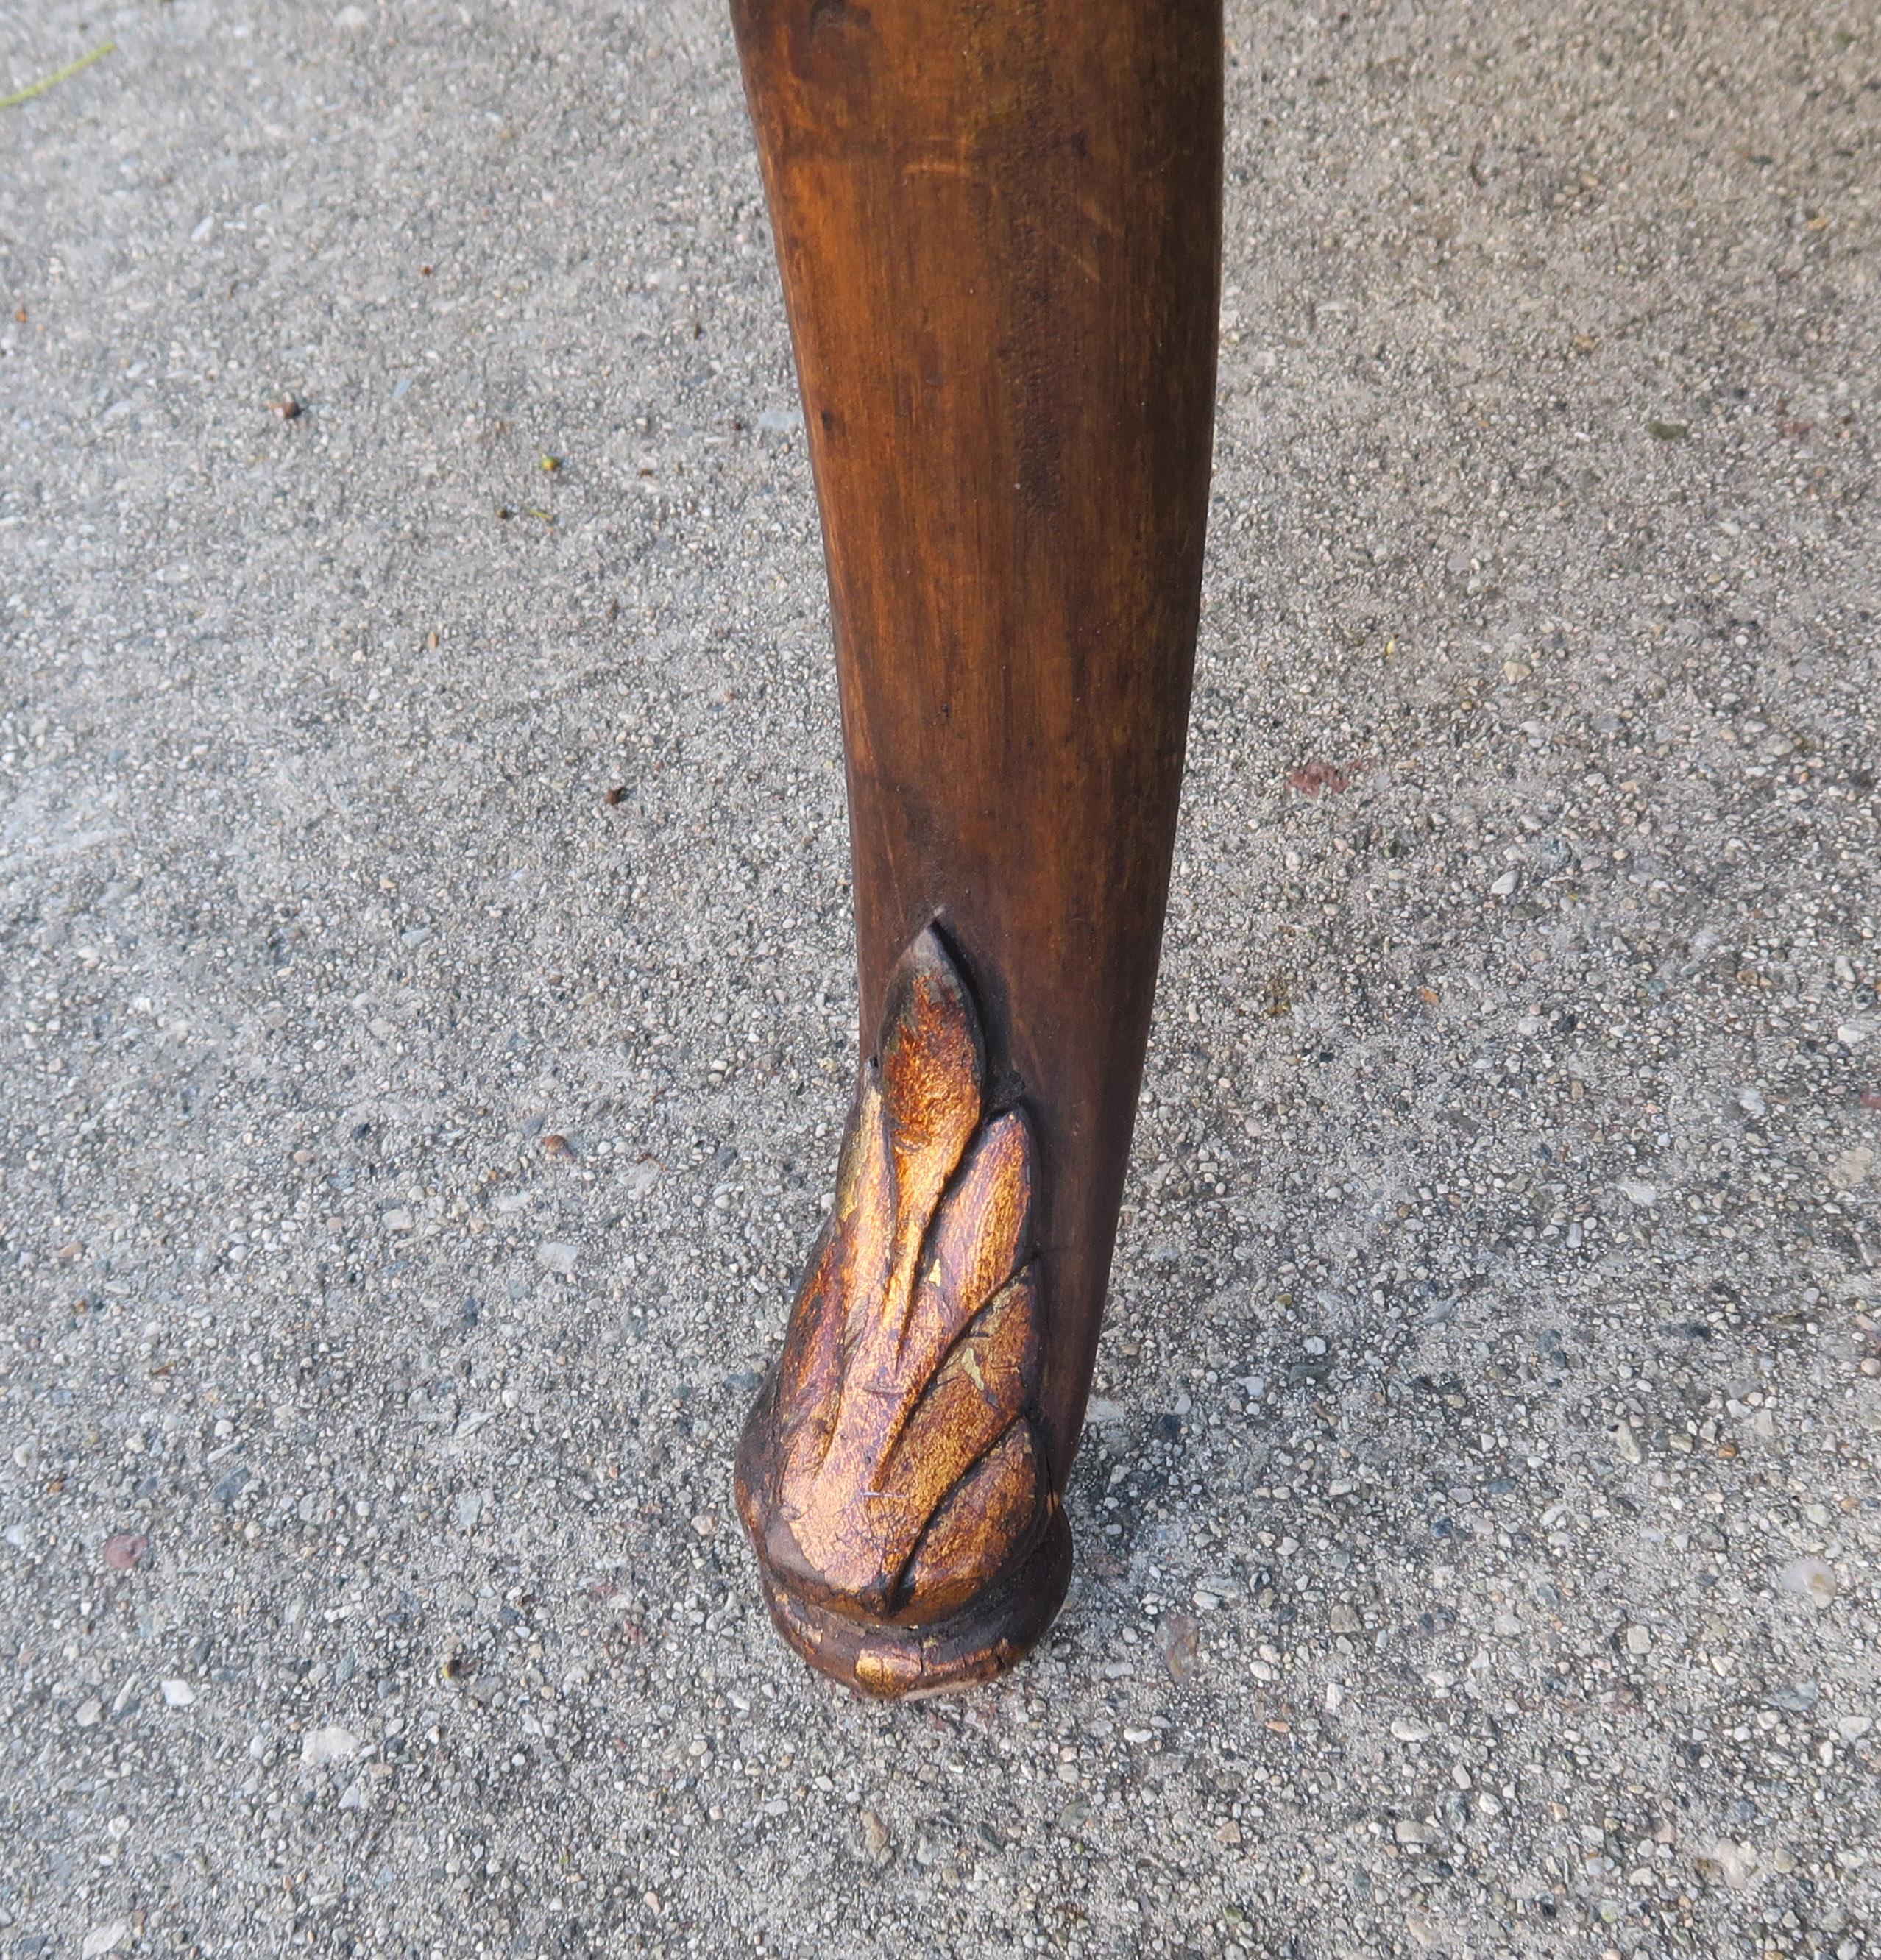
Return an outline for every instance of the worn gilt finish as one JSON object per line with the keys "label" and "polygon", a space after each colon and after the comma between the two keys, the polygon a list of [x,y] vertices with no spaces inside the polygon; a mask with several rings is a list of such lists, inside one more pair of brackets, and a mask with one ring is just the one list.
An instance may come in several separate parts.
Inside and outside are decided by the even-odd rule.
{"label": "worn gilt finish", "polygon": [[[982,1039],[966,985],[936,932],[918,937],[893,975],[879,1053],[864,1064],[843,1148],[832,1210],[807,1268],[780,1362],[752,1413],[739,1459],[738,1497],[781,1630],[812,1661],[872,1694],[938,1689],[991,1675],[1023,1650],[1003,1590],[1022,1574],[1047,1582],[1067,1568],[1068,1542],[1033,1409],[1041,1351],[1042,1289],[1030,1236],[1036,1169],[1031,1132],[1022,1109],[988,1112]],[[1048,1583],[1031,1610],[1036,1634],[1058,1604]]]}
{"label": "worn gilt finish", "polygon": [[[843,1175],[845,1229],[823,1246],[813,1297],[848,1301],[842,1322],[814,1313],[751,1452],[759,1554],[781,1623],[820,1665],[883,1691],[990,1672],[1037,1636],[1064,1592],[1068,1532],[1060,1508],[1089,1390],[1148,1032],[1181,778],[1208,506],[1221,209],[1222,21],[1215,0],[730,0],[791,329],[828,564],[847,771],[864,1047],[882,1040],[881,1108],[859,1099]],[[984,1045],[973,1095],[940,1017],[915,1042],[898,964],[934,920],[971,982]],[[944,1230],[993,1266],[1011,1262],[976,1306],[930,1299],[913,1248]],[[923,1099],[891,1147],[888,1052],[932,1035]],[[965,1312],[976,1331],[919,1400],[934,1333]],[[980,1217],[954,1164],[981,1166],[1003,1195]],[[995,1408],[1007,1418],[995,1453],[978,1456]],[[972,1411],[970,1449],[941,1410]]]}

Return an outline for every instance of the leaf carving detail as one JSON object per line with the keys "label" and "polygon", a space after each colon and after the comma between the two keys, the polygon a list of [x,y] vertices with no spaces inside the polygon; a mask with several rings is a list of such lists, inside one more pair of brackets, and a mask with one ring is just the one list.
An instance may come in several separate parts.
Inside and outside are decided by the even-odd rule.
{"label": "leaf carving detail", "polygon": [[746,1520],[772,1569],[805,1597],[850,1616],[925,1625],[955,1610],[1012,1567],[1036,1544],[1055,1502],[1033,1408],[1040,1355],[1041,1287],[1029,1235],[1036,1163],[1031,1132],[1020,1109],[985,1113],[984,1052],[969,994],[938,935],[929,928],[909,948],[891,980],[879,1054],[864,1066],[844,1142],[833,1206],[806,1271],[779,1364],[759,1411],[763,1440],[740,1481]]}

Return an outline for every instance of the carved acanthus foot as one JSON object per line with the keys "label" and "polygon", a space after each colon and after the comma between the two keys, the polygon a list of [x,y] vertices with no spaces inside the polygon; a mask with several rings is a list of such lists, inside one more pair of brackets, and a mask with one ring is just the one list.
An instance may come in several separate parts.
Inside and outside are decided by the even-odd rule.
{"label": "carved acanthus foot", "polygon": [[879,1055],[864,1067],[842,1150],[835,1201],[797,1300],[782,1354],[749,1417],[737,1458],[737,1495],[779,1631],[813,1665],[874,1696],[935,1691],[992,1677],[1021,1656],[1051,1622],[1069,1582],[1071,1537],[1052,1485],[1034,1404],[1041,1344],[1042,1287],[1029,1233],[1036,1170],[1031,1133],[1020,1109],[985,1112],[984,1051],[966,987],[931,928],[905,953],[890,983]]}

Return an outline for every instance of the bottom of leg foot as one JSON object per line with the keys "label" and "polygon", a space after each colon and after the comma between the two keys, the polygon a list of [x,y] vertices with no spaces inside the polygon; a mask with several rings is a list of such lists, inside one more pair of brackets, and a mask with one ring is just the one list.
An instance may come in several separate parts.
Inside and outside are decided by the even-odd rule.
{"label": "bottom of leg foot", "polygon": [[867,1697],[889,1699],[945,1693],[991,1680],[1021,1660],[1051,1624],[1065,1599],[1072,1569],[1071,1537],[1062,1508],[1055,1504],[1040,1542],[1021,1565],[944,1619],[918,1627],[849,1616],[794,1595],[765,1570],[762,1573],[764,1592],[774,1621],[785,1640],[816,1669]]}

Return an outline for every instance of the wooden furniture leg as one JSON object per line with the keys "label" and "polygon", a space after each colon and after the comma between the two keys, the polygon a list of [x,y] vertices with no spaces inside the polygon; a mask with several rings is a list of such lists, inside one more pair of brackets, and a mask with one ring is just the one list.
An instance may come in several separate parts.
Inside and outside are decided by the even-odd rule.
{"label": "wooden furniture leg", "polygon": [[1222,30],[1219,0],[734,0],[735,24],[783,275],[829,566],[847,759],[864,1056],[829,1220],[809,1264],[780,1360],[753,1410],[737,1458],[737,1495],[780,1631],[815,1666],[871,1694],[930,1691],[990,1677],[1021,1656],[1051,1621],[1069,1580],[1071,1541],[1061,1502],[1088,1393],[1152,1005],[1184,749],[1208,499],[1220,250]]}

